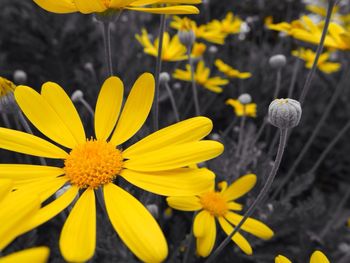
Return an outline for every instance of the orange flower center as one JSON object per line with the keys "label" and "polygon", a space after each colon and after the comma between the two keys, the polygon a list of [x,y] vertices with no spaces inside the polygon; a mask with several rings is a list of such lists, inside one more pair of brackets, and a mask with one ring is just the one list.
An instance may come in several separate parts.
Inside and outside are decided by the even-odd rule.
{"label": "orange flower center", "polygon": [[110,2],[112,1],[108,0],[102,0],[102,3],[106,6],[104,7],[109,8],[110,6]]}
{"label": "orange flower center", "polygon": [[121,171],[123,166],[123,161],[122,152],[110,143],[103,141],[95,140],[91,139],[86,141],[86,143],[79,145],[70,152],[64,163],[65,165],[63,169],[70,180],[71,184],[75,185],[81,188],[97,188],[105,184],[112,182]]}
{"label": "orange flower center", "polygon": [[223,216],[228,212],[228,208],[226,200],[222,197],[220,193],[216,192],[209,192],[200,197],[200,202],[205,210],[209,212],[212,215],[218,217]]}

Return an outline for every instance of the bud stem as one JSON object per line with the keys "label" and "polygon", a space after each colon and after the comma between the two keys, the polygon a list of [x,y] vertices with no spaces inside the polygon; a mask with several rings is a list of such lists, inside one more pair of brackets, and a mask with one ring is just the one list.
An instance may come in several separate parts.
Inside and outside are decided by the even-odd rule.
{"label": "bud stem", "polygon": [[168,93],[171,104],[175,118],[176,122],[179,122],[180,120],[179,114],[176,103],[175,99],[168,82],[167,82],[164,84],[166,89]]}
{"label": "bud stem", "polygon": [[192,89],[194,102],[195,108],[195,112],[196,116],[200,116],[200,109],[198,97],[198,93],[196,85],[195,74],[194,75],[195,68],[194,70],[193,60],[191,57],[191,51],[192,47],[190,46],[188,46],[187,49],[188,58],[190,66],[191,73]]}
{"label": "bud stem", "polygon": [[108,77],[113,75],[113,69],[111,51],[111,42],[110,25],[110,21],[105,20],[104,19],[102,23],[103,29],[103,34],[105,53],[105,58],[107,66],[108,71],[107,76],[108,74]]}

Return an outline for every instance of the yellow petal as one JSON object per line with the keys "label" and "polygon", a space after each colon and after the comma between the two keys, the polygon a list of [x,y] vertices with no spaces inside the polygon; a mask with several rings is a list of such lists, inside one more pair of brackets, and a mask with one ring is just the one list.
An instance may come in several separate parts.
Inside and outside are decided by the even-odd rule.
{"label": "yellow petal", "polygon": [[18,86],[14,92],[15,98],[20,107],[23,112],[36,128],[40,131],[45,135],[54,141],[64,146],[69,148],[73,148],[78,143],[72,134],[69,129],[69,123],[65,123],[60,117],[51,105],[38,93],[33,89],[29,87],[25,86]]}
{"label": "yellow petal", "polygon": [[95,128],[96,138],[100,140],[107,140],[115,126],[117,120],[120,112],[121,104],[122,106],[123,94],[124,89],[123,82],[119,78],[115,77],[109,77],[104,83],[100,91],[97,102],[95,111],[95,115],[94,124]]}
{"label": "yellow petal", "polygon": [[185,196],[196,195],[211,190],[214,183],[215,174],[206,168],[200,169],[182,168],[173,170],[158,172],[152,172],[146,173],[125,169],[122,171],[121,176],[131,183],[147,191],[157,194],[167,196]]}
{"label": "yellow petal", "polygon": [[158,171],[175,169],[191,165],[205,161],[213,158],[221,154],[223,150],[223,145],[217,142],[213,141],[201,141],[197,142],[194,142],[171,146],[162,148],[162,149],[142,154],[135,156],[135,158],[125,161],[124,166],[126,168],[138,171]]}
{"label": "yellow petal", "polygon": [[13,253],[7,256],[0,258],[0,263],[17,263],[21,262],[36,263],[44,263],[48,260],[50,252],[49,248],[45,247],[36,247],[34,248],[27,249],[19,252]]}
{"label": "yellow petal", "polygon": [[41,93],[42,97],[46,100],[56,113],[58,116],[66,126],[75,139],[77,143],[85,143],[86,139],[84,128],[78,113],[71,100],[62,87],[55,83],[51,82],[47,82],[42,86]]}
{"label": "yellow petal", "polygon": [[79,190],[77,187],[72,187],[68,189],[68,190],[55,200],[43,207],[36,213],[31,217],[28,220],[22,232],[23,233],[35,228],[40,225],[48,221],[66,208],[74,199],[77,195]]}
{"label": "yellow petal", "polygon": [[133,136],[142,126],[146,120],[151,108],[154,96],[155,83],[153,75],[149,73],[144,73],[137,79],[132,88],[125,104],[114,132],[112,136],[111,141],[115,146],[121,144]]}
{"label": "yellow petal", "polygon": [[193,225],[193,231],[196,238],[197,249],[197,253],[201,256],[203,257],[207,257],[211,252],[215,244],[216,236],[216,226],[215,217],[211,215],[211,214],[204,210],[197,215],[196,216]]}
{"label": "yellow petal", "polygon": [[185,211],[196,211],[201,209],[203,207],[202,206],[198,197],[196,196],[186,196],[182,197],[168,197],[166,200],[169,206],[175,209]]}
{"label": "yellow petal", "polygon": [[203,1],[199,0],[136,0],[138,1],[133,1],[132,6],[143,6],[153,4],[190,4],[199,4]]}
{"label": "yellow petal", "polygon": [[212,129],[213,125],[211,120],[205,117],[194,117],[169,126],[151,134],[138,142],[131,146],[123,152],[123,156],[128,159],[140,154],[147,152],[156,150],[166,146],[181,144],[185,143],[199,140],[203,138],[209,134]]}
{"label": "yellow petal", "polygon": [[181,5],[179,6],[172,6],[156,8],[152,8],[132,7],[126,7],[126,9],[137,11],[146,12],[156,14],[171,14],[175,15],[180,14],[199,14],[199,9],[193,6],[187,5]]}
{"label": "yellow petal", "polygon": [[24,132],[4,128],[0,128],[0,148],[21,153],[44,157],[51,158],[63,159],[67,157],[67,153],[65,151],[49,142],[38,137]]}
{"label": "yellow petal", "polygon": [[254,186],[256,182],[256,175],[252,174],[248,174],[243,176],[234,182],[224,191],[222,193],[223,196],[227,201],[236,199],[242,196],[251,190]]}
{"label": "yellow petal", "polygon": [[146,208],[136,199],[128,193],[119,187],[113,184],[108,184],[104,186],[104,195],[107,212],[111,222],[114,228],[128,248],[141,260],[147,262],[163,262],[167,256],[168,250],[165,238],[158,224]]}
{"label": "yellow petal", "polygon": [[10,193],[11,190],[13,185],[13,181],[9,179],[2,179],[1,177],[0,182],[0,203],[2,199],[5,198],[6,195]]}
{"label": "yellow petal", "polygon": [[281,255],[278,255],[275,259],[275,263],[292,263],[289,259]]}
{"label": "yellow petal", "polygon": [[121,8],[125,8],[123,7],[127,6],[133,2],[135,2],[135,0],[111,0],[109,5],[111,9],[112,8],[118,9]]}
{"label": "yellow petal", "polygon": [[74,0],[74,2],[77,8],[81,13],[86,14],[98,12],[102,12],[106,10],[107,10],[107,8],[103,3],[103,1],[99,0],[88,0],[90,1],[82,0]]}
{"label": "yellow petal", "polygon": [[29,181],[40,179],[40,178],[60,176],[65,173],[62,168],[55,167],[49,166],[33,165],[11,164],[0,164],[0,178],[8,178],[13,180],[17,183],[18,181],[31,182]]}
{"label": "yellow petal", "polygon": [[[248,218],[242,226],[241,228],[242,230],[247,232],[260,238],[267,240],[273,237],[274,233],[268,226],[261,222],[252,218]],[[243,216],[230,212],[225,215],[225,217],[230,223],[234,225],[238,225],[241,220],[242,220]]]}
{"label": "yellow petal", "polygon": [[329,263],[329,261],[327,257],[320,251],[318,251],[316,250],[312,255],[310,259],[310,263]]}
{"label": "yellow petal", "polygon": [[[251,247],[248,241],[238,232],[232,237],[233,242],[236,243],[241,250],[248,255],[252,255],[253,252]],[[222,217],[220,217],[218,218],[220,225],[226,234],[229,235],[232,233],[233,229],[233,227]]]}
{"label": "yellow petal", "polygon": [[84,262],[90,259],[94,255],[96,243],[96,210],[94,190],[92,189],[86,189],[74,206],[65,223],[62,230],[59,242],[60,249],[63,256],[68,262]]}
{"label": "yellow petal", "polygon": [[50,12],[62,14],[67,13],[72,13],[77,11],[77,9],[76,7],[71,0],[59,0],[61,1],[53,0],[34,0],[35,3],[45,10]]}
{"label": "yellow petal", "polygon": [[241,211],[243,208],[244,207],[240,204],[235,202],[227,202],[228,209],[237,211]]}

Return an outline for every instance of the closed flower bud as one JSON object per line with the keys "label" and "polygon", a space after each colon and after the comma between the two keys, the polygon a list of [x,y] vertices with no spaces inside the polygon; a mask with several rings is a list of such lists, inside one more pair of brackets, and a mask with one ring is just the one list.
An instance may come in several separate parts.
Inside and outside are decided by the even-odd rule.
{"label": "closed flower bud", "polygon": [[269,63],[272,68],[278,69],[281,68],[285,66],[287,62],[286,57],[282,54],[277,54],[279,55],[275,55],[271,57],[270,56]]}
{"label": "closed flower bud", "polygon": [[25,71],[21,70],[15,70],[13,74],[13,78],[15,83],[18,84],[22,84],[26,83],[27,79],[27,75]]}
{"label": "closed flower bud", "polygon": [[76,102],[82,99],[84,95],[82,91],[80,90],[76,90],[71,96],[71,100],[74,102]]}
{"label": "closed flower bud", "polygon": [[275,99],[275,100],[271,102],[268,112],[269,116],[269,120],[271,124],[281,129],[287,129],[292,128],[298,125],[300,121],[302,112],[301,106],[299,102],[295,100],[291,99]]}
{"label": "closed flower bud", "polygon": [[195,34],[192,29],[188,30],[179,30],[178,34],[180,42],[187,47],[191,47],[195,41],[196,37]]}
{"label": "closed flower bud", "polygon": [[158,218],[159,214],[159,209],[157,205],[155,204],[150,204],[146,206],[146,207],[151,214],[152,214],[154,218]]}
{"label": "closed flower bud", "polygon": [[169,82],[170,81],[170,77],[169,73],[165,72],[161,72],[159,76],[159,79],[160,83],[164,84]]}
{"label": "closed flower bud", "polygon": [[213,45],[209,47],[209,52],[212,54],[216,54],[218,52],[218,48],[215,46]]}
{"label": "closed flower bud", "polygon": [[251,97],[248,93],[243,93],[245,94],[241,94],[238,98],[239,102],[244,105],[248,104],[252,102],[252,98]]}

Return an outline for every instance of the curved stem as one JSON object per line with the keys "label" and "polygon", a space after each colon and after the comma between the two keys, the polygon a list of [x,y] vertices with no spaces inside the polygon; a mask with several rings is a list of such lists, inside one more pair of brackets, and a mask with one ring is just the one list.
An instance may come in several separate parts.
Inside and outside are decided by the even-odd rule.
{"label": "curved stem", "polygon": [[79,100],[82,104],[87,110],[90,114],[93,120],[94,118],[94,111],[87,101],[83,98],[80,98]]}
{"label": "curved stem", "polygon": [[107,66],[108,72],[108,76],[112,76],[113,74],[113,69],[111,51],[111,42],[110,25],[110,21],[105,20],[104,19],[102,23],[103,27],[103,34],[105,53],[105,58]]}
{"label": "curved stem", "polygon": [[313,78],[313,76],[316,70],[319,58],[323,50],[325,40],[328,29],[331,19],[331,17],[334,5],[335,5],[335,1],[333,0],[328,0],[328,5],[326,18],[320,42],[317,49],[315,58],[311,69],[308,75],[299,100],[299,101],[302,106],[304,102],[307,94],[310,88],[311,82]]}
{"label": "curved stem", "polygon": [[161,71],[162,63],[162,58],[163,38],[165,29],[166,21],[166,15],[162,14],[161,17],[159,34],[158,39],[158,50],[156,62],[155,77],[155,96],[153,104],[153,131],[157,131],[159,128],[159,91],[160,85],[159,76]]}
{"label": "curved stem", "polygon": [[240,123],[239,136],[238,140],[237,147],[235,155],[237,158],[239,155],[241,146],[243,142],[244,134],[244,129],[246,120],[245,105],[243,105],[243,116],[241,118]]}
{"label": "curved stem", "polygon": [[253,146],[257,143],[263,132],[268,122],[268,121],[267,117],[265,117],[262,124],[261,125],[258,131],[256,136],[253,141],[252,146]]}
{"label": "curved stem", "polygon": [[276,83],[273,99],[277,99],[280,91],[281,86],[282,74],[282,68],[279,68],[277,72]]}
{"label": "curved stem", "polygon": [[165,83],[165,87],[168,93],[171,104],[173,111],[176,121],[177,122],[181,121],[180,120],[179,113],[176,103],[174,96],[168,83]]}
{"label": "curved stem", "polygon": [[192,89],[193,96],[195,108],[195,112],[196,116],[200,116],[200,109],[198,97],[198,93],[196,83],[194,71],[195,71],[193,63],[193,59],[191,57],[191,48],[189,45],[187,48],[187,53],[190,66],[191,73]]}
{"label": "curved stem", "polygon": [[288,92],[288,96],[286,97],[291,98],[292,98],[294,89],[295,87],[295,85],[298,73],[301,62],[301,60],[297,58],[294,64],[293,69],[292,77]]}
{"label": "curved stem", "polygon": [[266,181],[263,187],[255,200],[245,213],[242,219],[233,230],[230,235],[226,237],[224,241],[223,241],[205,263],[210,263],[214,262],[214,260],[220,253],[224,248],[230,241],[233,236],[237,233],[245,222],[253,213],[268,193],[271,187],[280,165],[282,159],[288,136],[288,129],[280,129],[280,139],[277,153],[276,158],[274,164]]}

